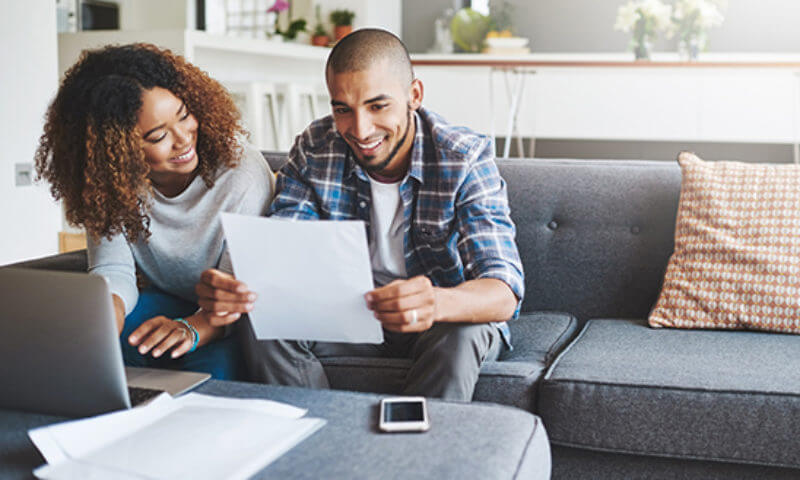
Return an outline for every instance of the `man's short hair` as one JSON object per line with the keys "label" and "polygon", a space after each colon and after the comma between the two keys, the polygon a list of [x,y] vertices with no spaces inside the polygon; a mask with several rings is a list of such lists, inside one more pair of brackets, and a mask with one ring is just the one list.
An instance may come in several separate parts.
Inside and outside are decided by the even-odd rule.
{"label": "man's short hair", "polygon": [[333,48],[329,55],[326,66],[326,78],[329,73],[341,73],[367,70],[379,61],[388,61],[391,68],[396,69],[397,73],[406,77],[407,83],[411,84],[414,76],[409,54],[405,46],[397,36],[385,30],[373,28],[366,28],[357,30],[344,37]]}

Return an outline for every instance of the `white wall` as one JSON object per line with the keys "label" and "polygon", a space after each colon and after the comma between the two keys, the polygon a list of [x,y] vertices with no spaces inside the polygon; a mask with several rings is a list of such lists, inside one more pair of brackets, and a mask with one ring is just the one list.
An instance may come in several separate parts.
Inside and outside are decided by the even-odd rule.
{"label": "white wall", "polygon": [[0,82],[0,183],[0,264],[57,253],[57,234],[61,226],[61,209],[51,198],[46,185],[15,187],[15,163],[33,162],[33,155],[42,131],[44,113],[58,86],[55,3],[51,0],[0,0]]}
{"label": "white wall", "polygon": [[[385,29],[399,36],[402,34],[402,0],[317,0],[316,4],[321,6],[323,20],[327,23],[330,11],[337,9],[349,9],[356,13],[353,23],[355,29],[367,27],[377,27]],[[309,24],[312,29],[315,22],[310,14],[309,19]]]}
{"label": "white wall", "polygon": [[195,29],[195,0],[116,0],[120,7],[120,30],[186,29]]}

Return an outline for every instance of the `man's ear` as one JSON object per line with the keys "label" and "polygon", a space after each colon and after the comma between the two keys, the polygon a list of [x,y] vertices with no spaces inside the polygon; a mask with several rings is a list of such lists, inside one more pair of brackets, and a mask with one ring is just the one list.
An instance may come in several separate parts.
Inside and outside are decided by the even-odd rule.
{"label": "man's ear", "polygon": [[408,104],[410,109],[417,110],[421,106],[424,92],[424,88],[422,82],[418,79],[413,79],[410,89],[410,98]]}

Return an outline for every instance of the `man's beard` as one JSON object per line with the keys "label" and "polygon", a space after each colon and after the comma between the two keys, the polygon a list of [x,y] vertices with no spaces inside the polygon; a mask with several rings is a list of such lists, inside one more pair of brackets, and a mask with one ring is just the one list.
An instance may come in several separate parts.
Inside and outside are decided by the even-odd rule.
{"label": "man's beard", "polygon": [[413,112],[409,106],[408,110],[407,121],[407,125],[404,133],[400,140],[384,160],[375,165],[369,165],[366,161],[362,161],[357,155],[353,155],[355,162],[368,173],[377,173],[385,169],[394,158],[399,150],[406,141],[410,128],[410,124],[412,120],[411,112]]}

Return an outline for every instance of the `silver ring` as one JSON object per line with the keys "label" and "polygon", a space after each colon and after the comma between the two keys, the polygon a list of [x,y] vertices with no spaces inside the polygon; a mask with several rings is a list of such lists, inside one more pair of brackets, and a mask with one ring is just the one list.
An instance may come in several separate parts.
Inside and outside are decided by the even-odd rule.
{"label": "silver ring", "polygon": [[412,317],[409,323],[412,325],[417,323],[418,319],[418,317],[417,310],[415,309],[411,311],[411,313]]}

